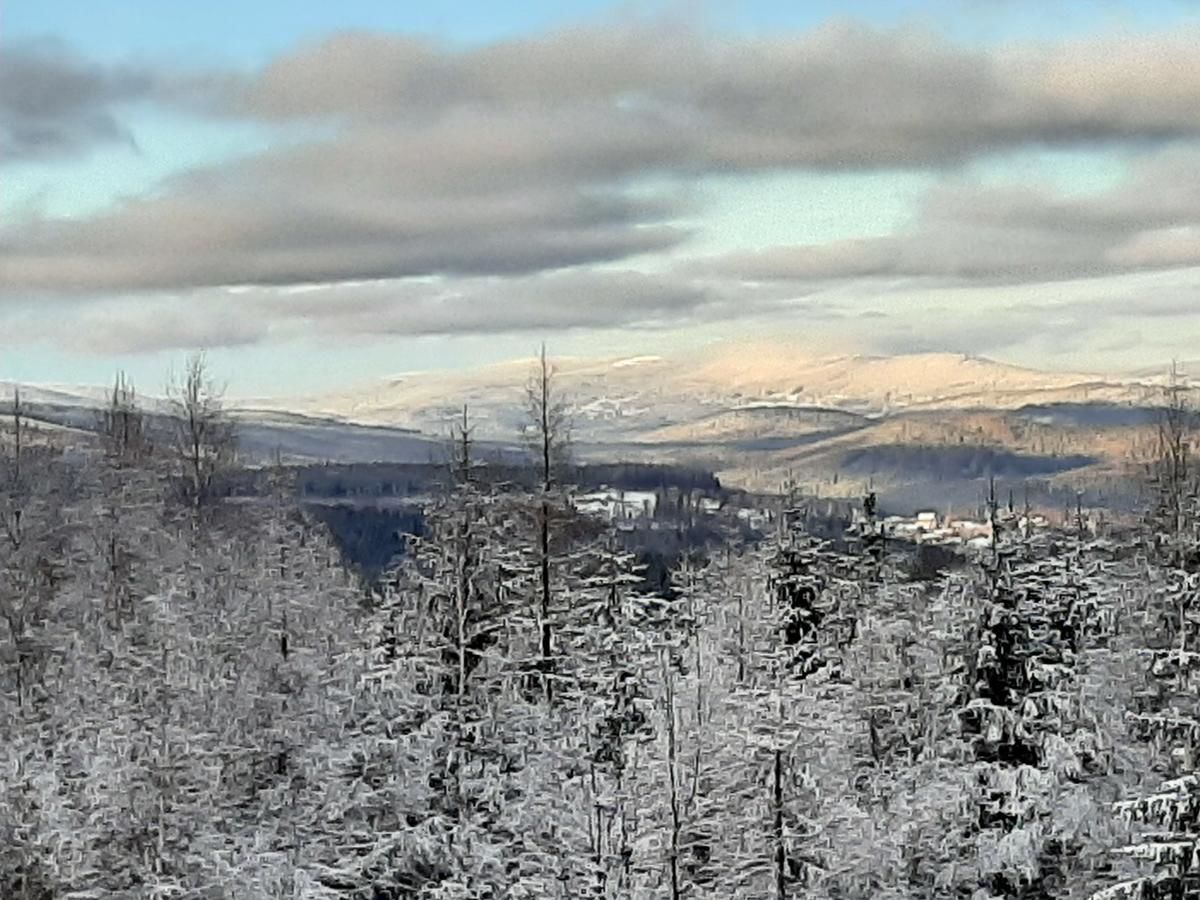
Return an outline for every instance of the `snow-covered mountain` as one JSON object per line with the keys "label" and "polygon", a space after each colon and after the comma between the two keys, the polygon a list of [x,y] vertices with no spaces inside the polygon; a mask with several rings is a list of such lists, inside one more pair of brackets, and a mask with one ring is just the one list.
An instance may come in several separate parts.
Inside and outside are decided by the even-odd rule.
{"label": "snow-covered mountain", "polygon": [[[559,387],[572,402],[577,439],[596,442],[667,441],[733,411],[754,407],[823,408],[857,415],[878,416],[913,410],[1013,409],[1032,404],[1101,402],[1145,404],[1155,402],[1162,392],[1152,378],[1038,371],[962,354],[930,353],[887,357],[863,356],[807,357],[782,342],[729,343],[698,353],[599,360],[568,358],[555,360]],[[460,372],[415,373],[321,396],[270,401],[263,404],[358,423],[412,428],[438,434],[468,406],[481,431],[493,437],[512,437],[523,419],[524,385],[533,363],[529,359]]]}
{"label": "snow-covered mountain", "polygon": [[[963,354],[931,353],[890,356],[810,356],[781,341],[720,343],[698,352],[600,359],[556,358],[556,387],[570,403],[577,456],[681,463],[709,467],[730,484],[769,491],[784,482],[805,484],[826,494],[856,493],[869,484],[918,497],[976,491],[981,471],[996,472],[1015,480],[1038,478],[1064,485],[1122,481],[1132,459],[1146,451],[1156,414],[1146,410],[1162,402],[1165,369],[1128,374],[1042,371]],[[346,423],[411,429],[427,435],[445,435],[467,405],[479,438],[514,441],[526,418],[525,389],[535,362],[529,358],[467,371],[412,373],[321,396],[264,401],[260,405]]]}
{"label": "snow-covered mountain", "polygon": [[[556,388],[570,404],[576,454],[584,459],[677,462],[710,468],[730,484],[770,490],[787,481],[809,484],[824,493],[854,493],[867,484],[898,488],[921,479],[937,483],[937,493],[978,480],[980,471],[1063,480],[1082,476],[1115,479],[1150,445],[1167,369],[1111,375],[1041,371],[959,354],[937,353],[890,356],[808,357],[783,342],[724,343],[699,352],[604,359],[556,358]],[[268,458],[277,449],[293,460],[426,462],[444,458],[446,436],[466,405],[477,435],[496,455],[513,455],[526,417],[526,388],[534,360],[519,360],[466,371],[411,373],[319,396],[233,402],[247,456]],[[24,402],[57,427],[94,428],[104,389],[24,386]],[[0,385],[0,398],[11,395],[13,385]],[[148,399],[148,409],[161,410],[161,401]]]}

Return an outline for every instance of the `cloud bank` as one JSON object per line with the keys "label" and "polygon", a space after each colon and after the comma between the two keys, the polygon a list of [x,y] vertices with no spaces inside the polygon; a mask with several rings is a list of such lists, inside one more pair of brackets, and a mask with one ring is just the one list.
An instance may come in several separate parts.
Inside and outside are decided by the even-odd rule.
{"label": "cloud bank", "polygon": [[1169,150],[1141,159],[1125,182],[1109,190],[1081,197],[1064,196],[1050,188],[995,186],[947,181],[925,195],[913,225],[890,236],[809,245],[776,247],[752,253],[734,253],[696,265],[697,270],[755,281],[831,281],[860,278],[928,279],[948,283],[1034,284],[1061,280],[1200,266],[1200,159],[1197,149]]}
{"label": "cloud bank", "polygon": [[[257,286],[262,297],[234,313],[258,324],[196,331],[199,308],[160,318],[139,339],[148,347],[209,333],[226,342],[253,341],[320,318],[332,332],[446,334],[598,327],[625,322],[661,325],[769,312],[826,285],[872,279],[929,280],[942,284],[1028,284],[1200,266],[1200,152],[1200,34],[1190,32],[968,49],[918,29],[880,30],[844,22],[774,39],[722,38],[698,29],[643,24],[578,28],[465,50],[394,35],[347,33],[282,56],[257,72],[189,73],[96,65],[49,46],[8,47],[0,57],[0,146],[4,162],[80,154],[101,143],[134,140],[120,117],[121,105],[137,101],[209,118],[318,127],[320,138],[169,179],[154,192],[81,220],[25,219],[0,228],[0,300],[17,303],[34,294],[63,297],[212,296],[225,285]],[[934,170],[944,179],[924,197],[913,224],[892,235],[691,260],[687,243],[702,215],[690,185],[706,175],[900,169]],[[1047,188],[979,185],[962,179],[956,167],[996,153],[1042,148],[1138,148],[1147,153],[1127,182],[1101,194],[1071,198]],[[135,331],[88,338],[100,347],[129,344]],[[273,290],[315,283],[344,287],[304,294]],[[631,272],[644,259],[659,259],[657,276]],[[366,292],[345,285],[367,281],[387,286]]]}

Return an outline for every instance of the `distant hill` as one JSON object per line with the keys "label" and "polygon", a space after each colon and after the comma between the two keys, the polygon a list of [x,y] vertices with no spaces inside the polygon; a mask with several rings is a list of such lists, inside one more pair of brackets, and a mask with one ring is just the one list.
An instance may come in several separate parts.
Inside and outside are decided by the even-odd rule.
{"label": "distant hill", "polygon": [[[555,362],[560,390],[574,402],[576,435],[584,442],[691,440],[703,431],[736,433],[756,426],[747,410],[825,409],[851,415],[887,415],[917,410],[1016,409],[1023,406],[1097,403],[1150,405],[1162,396],[1161,384],[1152,379],[1038,371],[962,354],[932,353],[891,356],[843,356],[812,358],[781,342],[729,343],[699,353],[597,360],[567,358]],[[494,437],[510,437],[522,421],[523,386],[532,363],[528,359],[453,373],[414,373],[327,395],[276,400],[262,405],[362,423],[439,432],[468,405],[481,430]]]}
{"label": "distant hill", "polygon": [[669,443],[686,442],[735,442],[786,440],[802,437],[827,436],[844,433],[865,426],[870,420],[859,414],[839,409],[771,403],[744,405],[705,415],[695,420],[666,426],[653,431],[644,436],[644,441]]}
{"label": "distant hill", "polygon": [[[602,359],[556,359],[556,388],[569,403],[574,454],[581,460],[667,463],[715,470],[725,484],[757,491],[779,490],[783,483],[803,483],[829,496],[850,496],[867,488],[912,497],[975,496],[984,477],[1039,478],[1053,491],[1126,481],[1152,448],[1167,366],[1141,373],[1106,375],[1041,371],[963,354],[931,353],[889,356],[811,356],[784,341],[730,342],[684,353]],[[444,458],[447,435],[466,405],[482,451],[500,461],[515,461],[523,455],[519,437],[525,418],[524,389],[533,361],[519,360],[465,371],[410,373],[320,396],[268,399],[233,404],[249,459],[269,459],[277,449],[291,461],[424,463]],[[107,392],[103,389],[26,385],[24,397],[32,414],[55,426],[88,430]],[[161,401],[150,398],[149,408],[161,412]]]}

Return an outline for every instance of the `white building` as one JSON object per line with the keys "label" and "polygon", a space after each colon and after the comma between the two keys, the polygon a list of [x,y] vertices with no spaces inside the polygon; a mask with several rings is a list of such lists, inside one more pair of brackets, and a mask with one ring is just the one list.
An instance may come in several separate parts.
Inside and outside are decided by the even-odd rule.
{"label": "white building", "polygon": [[938,526],[938,517],[936,512],[932,511],[918,511],[916,518],[916,525],[920,528],[926,530],[935,530]]}
{"label": "white building", "polygon": [[598,515],[611,520],[627,520],[653,516],[656,508],[656,496],[653,492],[639,491],[622,491],[606,488],[599,491],[579,496],[576,500],[575,506],[581,512]]}

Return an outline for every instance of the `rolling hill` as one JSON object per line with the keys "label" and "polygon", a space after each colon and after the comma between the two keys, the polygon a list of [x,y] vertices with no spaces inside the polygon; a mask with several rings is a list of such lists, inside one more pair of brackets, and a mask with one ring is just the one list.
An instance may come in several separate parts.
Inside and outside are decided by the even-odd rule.
{"label": "rolling hill", "polygon": [[[769,491],[789,482],[829,495],[851,495],[870,487],[899,496],[976,496],[984,476],[1036,482],[1038,490],[1063,490],[1121,483],[1152,447],[1165,378],[1148,371],[1127,375],[1045,372],[960,354],[806,357],[780,341],[716,344],[702,352],[663,356],[555,360],[557,389],[571,403],[574,450],[581,459],[669,462],[711,468],[729,485]],[[411,373],[320,396],[267,399],[232,404],[248,457],[263,460],[278,451],[293,460],[426,462],[444,457],[445,436],[465,405],[489,453],[509,460],[519,454],[518,437],[525,418],[524,386],[533,362],[526,360],[455,372]],[[27,386],[23,396],[33,415],[60,428],[91,429],[103,389]],[[163,406],[151,398],[149,409],[160,414]]]}

